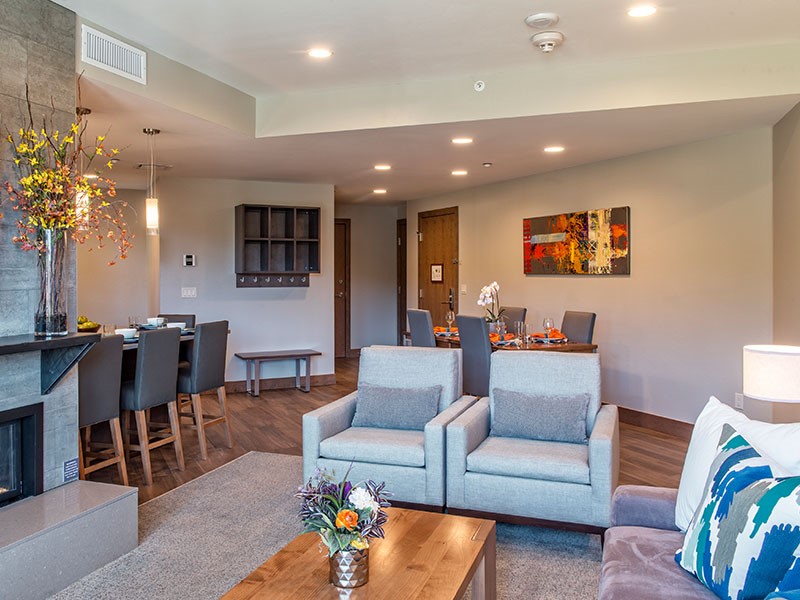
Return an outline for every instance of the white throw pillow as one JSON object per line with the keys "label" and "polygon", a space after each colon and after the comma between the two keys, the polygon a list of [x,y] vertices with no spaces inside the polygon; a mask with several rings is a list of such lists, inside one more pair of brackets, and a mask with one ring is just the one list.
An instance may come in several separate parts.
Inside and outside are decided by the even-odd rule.
{"label": "white throw pillow", "polygon": [[769,463],[776,477],[796,476],[800,474],[800,423],[784,424],[774,424],[751,420],[746,415],[721,402],[712,395],[695,423],[687,453],[679,485],[675,513],[675,524],[680,530],[685,532],[703,496],[705,485],[711,465],[715,457],[723,425],[727,423],[731,425],[745,437],[751,444]]}

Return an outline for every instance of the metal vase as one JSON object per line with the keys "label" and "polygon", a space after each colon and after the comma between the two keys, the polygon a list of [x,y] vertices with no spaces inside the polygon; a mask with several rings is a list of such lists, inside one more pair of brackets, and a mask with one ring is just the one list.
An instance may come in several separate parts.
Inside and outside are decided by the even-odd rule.
{"label": "metal vase", "polygon": [[65,230],[45,229],[39,235],[42,245],[38,257],[38,270],[40,285],[39,301],[35,315],[34,334],[39,337],[60,336],[67,334],[67,319],[65,275],[65,266],[67,250],[67,236]]}
{"label": "metal vase", "polygon": [[333,556],[329,557],[329,577],[330,583],[337,587],[347,589],[359,587],[367,583],[369,574],[369,559],[368,548],[361,550],[337,551]]}

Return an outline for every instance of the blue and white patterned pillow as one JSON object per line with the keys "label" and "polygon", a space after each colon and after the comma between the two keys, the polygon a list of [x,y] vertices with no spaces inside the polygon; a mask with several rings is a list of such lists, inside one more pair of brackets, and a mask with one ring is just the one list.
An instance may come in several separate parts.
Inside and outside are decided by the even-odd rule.
{"label": "blue and white patterned pillow", "polygon": [[723,428],[716,458],[711,467],[703,498],[687,530],[682,548],[676,554],[677,563],[695,576],[720,598],[741,600],[762,599],[772,592],[781,592],[800,589],[800,477],[775,478],[767,462],[729,424]]}

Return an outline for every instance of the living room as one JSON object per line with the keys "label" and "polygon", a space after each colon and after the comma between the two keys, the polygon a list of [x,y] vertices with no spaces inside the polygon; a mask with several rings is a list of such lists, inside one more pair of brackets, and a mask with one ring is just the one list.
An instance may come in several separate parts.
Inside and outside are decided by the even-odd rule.
{"label": "living room", "polygon": [[[574,308],[598,313],[595,337],[603,363],[603,401],[619,406],[621,422],[689,431],[712,394],[731,406],[742,389],[742,347],[749,344],[798,344],[800,324],[793,309],[800,294],[795,260],[798,193],[800,45],[791,27],[797,7],[780,3],[758,28],[750,7],[663,5],[651,20],[630,21],[623,2],[587,9],[574,3],[558,7],[563,42],[546,54],[528,40],[539,31],[524,23],[532,8],[505,2],[488,16],[475,7],[434,15],[437,25],[452,19],[461,39],[420,40],[419,54],[437,44],[442,55],[427,65],[418,55],[398,56],[413,31],[411,14],[432,10],[417,2],[385,16],[374,7],[362,15],[355,6],[337,16],[284,7],[260,25],[270,45],[254,63],[274,68],[231,67],[232,56],[214,58],[211,38],[230,45],[237,34],[202,35],[204,49],[195,48],[178,11],[167,19],[160,6],[36,1],[4,5],[3,128],[16,131],[28,82],[35,106],[56,105],[60,122],[73,118],[72,106],[88,106],[89,136],[106,133],[121,158],[107,174],[117,181],[118,193],[141,217],[128,221],[135,241],[128,258],[108,268],[108,254],[77,248],[71,282],[70,323],[83,313],[100,323],[121,325],[131,315],[192,312],[205,321],[230,321],[225,383],[244,384],[245,367],[232,353],[306,346],[323,352],[310,363],[314,391],[348,379],[335,359],[334,220],[349,219],[351,228],[350,351],[398,342],[396,222],[408,222],[405,304],[416,308],[420,281],[416,231],[420,212],[458,207],[458,306],[460,314],[482,315],[475,301],[482,286],[500,281],[504,302],[528,307],[529,324]],[[631,275],[607,277],[530,276],[522,273],[522,219],[613,206],[631,207]],[[307,288],[234,288],[234,207],[242,203],[320,208],[320,265]],[[9,216],[2,222],[2,336],[30,333],[37,287],[35,260],[14,248]],[[127,80],[80,59],[83,24],[147,52],[147,85]],[[9,405],[19,404],[22,373],[38,386],[38,361],[3,358],[3,394]],[[171,166],[158,171],[159,233],[148,235],[145,219],[147,163]],[[744,412],[763,421],[799,420],[788,408],[746,398]],[[46,487],[59,484],[77,434],[59,439],[64,451],[48,459]],[[69,374],[53,391],[64,404],[77,397],[77,377]],[[404,41],[387,44],[377,67],[369,58],[389,36],[376,35],[369,18]],[[313,62],[302,52],[313,43],[328,43],[334,52],[327,62]],[[263,365],[263,380],[294,378],[290,363]],[[142,127],[159,127],[153,160]],[[469,148],[456,148],[451,138],[471,135]],[[540,149],[554,142],[566,147],[559,156]],[[205,28],[225,17],[207,10]],[[71,82],[82,72],[79,103]],[[4,181],[15,175],[4,154]],[[184,255],[196,256],[196,267],[183,266]],[[387,173],[373,169],[383,161],[393,166]],[[195,289],[195,298],[181,298],[183,288]],[[467,176],[450,175],[465,162]],[[300,41],[289,39],[296,30],[306,30]],[[297,436],[284,447],[300,448]]]}

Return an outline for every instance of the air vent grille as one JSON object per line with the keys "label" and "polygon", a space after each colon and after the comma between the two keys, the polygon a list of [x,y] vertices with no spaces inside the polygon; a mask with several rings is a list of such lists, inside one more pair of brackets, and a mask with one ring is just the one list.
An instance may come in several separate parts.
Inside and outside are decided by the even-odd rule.
{"label": "air vent grille", "polygon": [[82,25],[82,61],[140,83],[146,84],[146,53],[92,28],[86,25]]}

